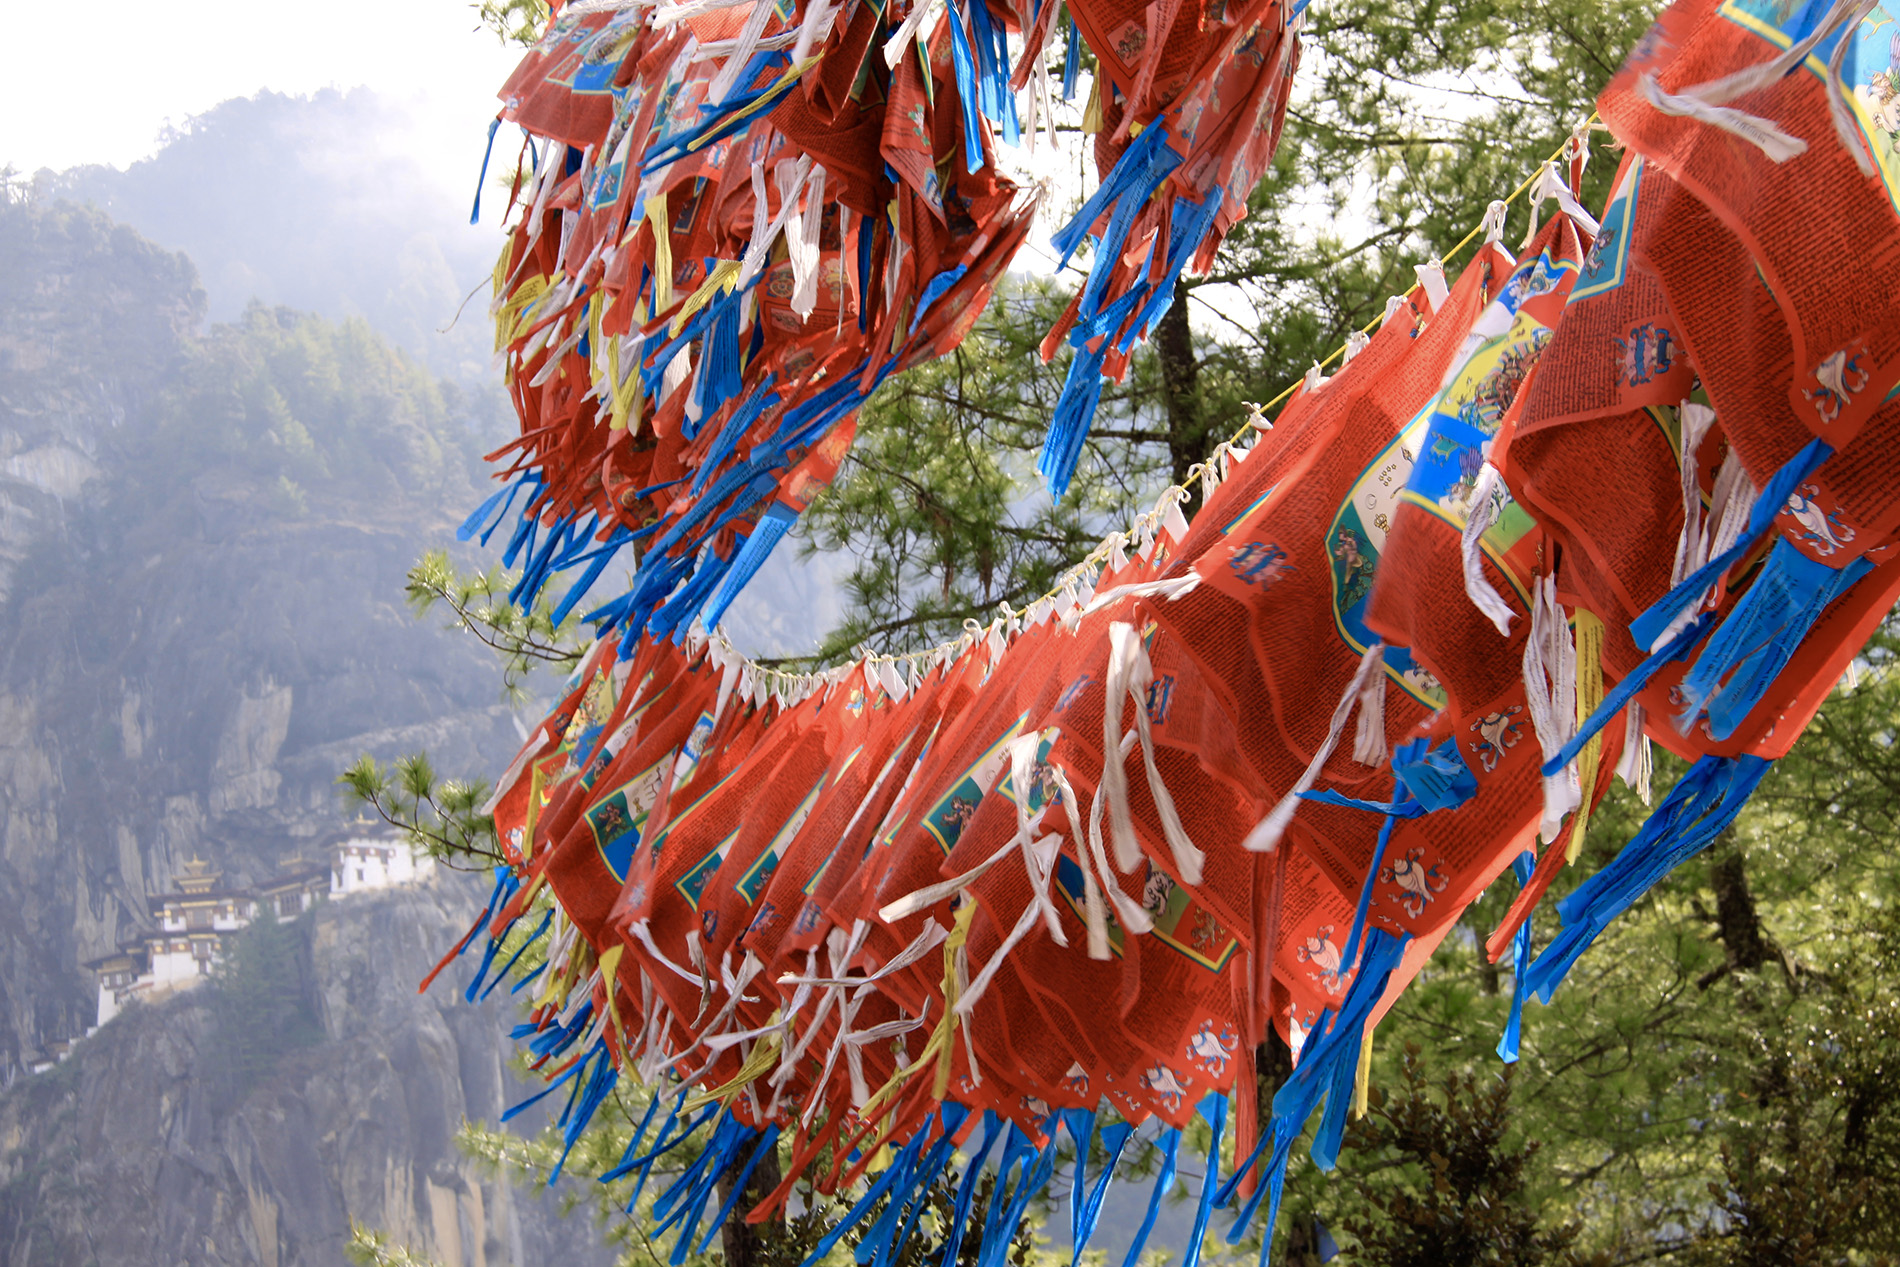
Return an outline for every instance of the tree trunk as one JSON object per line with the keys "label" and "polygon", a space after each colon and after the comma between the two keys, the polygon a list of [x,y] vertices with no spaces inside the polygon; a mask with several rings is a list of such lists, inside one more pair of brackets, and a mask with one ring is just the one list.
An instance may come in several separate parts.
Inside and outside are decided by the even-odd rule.
{"label": "tree trunk", "polygon": [[[748,1178],[745,1193],[735,1205],[721,1230],[721,1241],[727,1267],[760,1267],[766,1260],[763,1232],[767,1224],[752,1225],[746,1222],[747,1213],[781,1184],[782,1174],[777,1152],[774,1148],[763,1156]],[[729,1197],[741,1162],[734,1165],[718,1182],[718,1190],[722,1200]]]}
{"label": "tree trunk", "polygon": [[[1167,427],[1172,483],[1183,484],[1189,467],[1206,458],[1210,444],[1200,394],[1199,367],[1196,361],[1188,312],[1188,289],[1177,281],[1171,306],[1157,324],[1153,341],[1160,368]],[[1186,509],[1198,504],[1198,497]]]}
{"label": "tree trunk", "polygon": [[1773,959],[1774,955],[1761,923],[1756,903],[1748,883],[1743,852],[1734,842],[1731,828],[1720,843],[1725,847],[1711,865],[1711,885],[1715,896],[1718,933],[1723,943],[1727,968],[1733,973],[1750,971]]}

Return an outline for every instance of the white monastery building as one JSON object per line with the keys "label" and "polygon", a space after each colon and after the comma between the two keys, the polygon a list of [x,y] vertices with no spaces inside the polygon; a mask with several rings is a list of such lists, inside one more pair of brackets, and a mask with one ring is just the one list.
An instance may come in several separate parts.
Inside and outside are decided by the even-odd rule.
{"label": "white monastery building", "polygon": [[121,944],[116,952],[87,963],[99,981],[97,1024],[103,1025],[132,1002],[156,1000],[200,984],[219,958],[223,939],[247,927],[267,905],[278,920],[294,919],[322,900],[419,882],[433,875],[433,860],[417,857],[402,837],[352,834],[330,844],[328,862],[293,858],[283,872],[252,888],[223,887],[221,874],[200,858],[185,863],[172,891],[148,897],[154,927]]}

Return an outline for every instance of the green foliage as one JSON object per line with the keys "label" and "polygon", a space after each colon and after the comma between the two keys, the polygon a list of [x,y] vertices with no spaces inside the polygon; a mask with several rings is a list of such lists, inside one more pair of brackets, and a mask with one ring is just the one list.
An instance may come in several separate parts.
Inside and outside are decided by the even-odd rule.
{"label": "green foliage", "polygon": [[[1806,737],[1773,770],[1729,836],[1679,870],[1606,930],[1551,1001],[1526,1009],[1521,1062],[1513,1072],[1506,1139],[1537,1145],[1521,1170],[1523,1198],[1547,1232],[1576,1221],[1576,1251],[1586,1261],[1610,1264],[1874,1263],[1900,1243],[1900,1100],[1892,1086],[1900,1061],[1900,1021],[1891,987],[1900,966],[1900,908],[1887,821],[1895,803],[1878,790],[1893,776],[1885,740],[1900,717],[1900,675],[1892,670],[1895,635],[1891,625],[1868,647],[1858,686],[1835,691]],[[1415,1066],[1435,1078],[1493,1080],[1499,1067],[1491,1049],[1509,1004],[1510,972],[1485,963],[1481,945],[1516,888],[1507,878],[1474,907],[1381,1025],[1372,1086],[1410,1087]],[[1620,787],[1593,822],[1583,856],[1552,896],[1604,865],[1648,812]],[[1316,1208],[1347,1218],[1386,1181],[1346,1157],[1344,1183],[1301,1172],[1292,1186]],[[1558,924],[1547,900],[1532,921],[1540,947]],[[1684,767],[1661,758],[1656,782],[1665,789]]]}
{"label": "green foliage", "polygon": [[438,780],[425,752],[399,758],[392,766],[382,766],[371,754],[364,754],[337,778],[346,795],[366,806],[390,824],[403,830],[412,847],[441,863],[457,869],[488,870],[503,861],[491,815],[481,812],[490,792],[484,781]]}
{"label": "green foliage", "polygon": [[1537,1144],[1516,1138],[1510,1107],[1510,1067],[1500,1076],[1453,1071],[1432,1087],[1415,1044],[1407,1043],[1401,1060],[1399,1083],[1389,1088],[1368,1088],[1371,1111],[1347,1133],[1348,1156],[1339,1181],[1358,1189],[1361,1205],[1341,1222],[1344,1231],[1359,1242],[1355,1260],[1384,1267],[1435,1267],[1440,1263],[1497,1264],[1531,1267],[1575,1261],[1567,1250],[1579,1231],[1574,1224],[1540,1228],[1540,1213],[1526,1198],[1526,1172],[1538,1152]]}
{"label": "green foliage", "polygon": [[414,1252],[387,1234],[368,1227],[352,1219],[349,1239],[344,1248],[349,1261],[363,1267],[439,1267],[433,1260]]}
{"label": "green foliage", "polygon": [[1045,367],[1034,349],[1042,331],[1068,300],[1050,284],[1004,284],[963,344],[942,360],[915,368],[878,393],[863,413],[859,436],[834,489],[815,503],[803,522],[807,552],[852,550],[862,560],[845,582],[852,614],[822,645],[818,658],[837,658],[865,640],[882,649],[927,645],[959,629],[964,619],[988,620],[999,601],[1025,606],[1099,539],[1110,518],[1160,483],[1156,464],[1115,467],[1106,459],[1116,438],[1099,432],[1089,442],[1097,456],[1060,502],[1023,494],[1034,481],[1034,457],[1061,388],[1068,355]]}
{"label": "green foliage", "polygon": [[323,1033],[310,1002],[310,988],[305,976],[302,938],[295,924],[278,921],[269,902],[260,902],[253,922],[234,936],[225,939],[213,974],[211,995],[215,1021],[212,1044],[214,1067],[220,1067],[237,1096],[271,1072],[285,1053],[322,1041]]}
{"label": "green foliage", "polygon": [[427,552],[407,574],[406,599],[417,617],[425,616],[439,604],[448,608],[453,617],[450,627],[470,633],[494,651],[502,661],[503,693],[511,699],[524,697],[523,681],[538,668],[551,667],[565,673],[577,664],[584,647],[579,638],[580,620],[572,614],[556,625],[548,591],[560,592],[560,580],[546,587],[530,608],[524,611],[507,597],[516,580],[497,567],[481,572],[464,573],[456,568],[445,550]]}
{"label": "green foliage", "polygon": [[495,33],[502,42],[524,45],[531,45],[537,40],[547,21],[548,7],[546,0],[480,0],[473,7],[477,12],[480,23]]}
{"label": "green foliage", "polygon": [[319,490],[371,513],[378,505],[415,499],[453,506],[471,499],[478,466],[472,440],[455,422],[448,390],[355,318],[334,325],[311,314],[253,304],[235,324],[211,327],[162,405],[162,417],[142,455],[146,479],[184,489],[214,470],[224,496],[250,483],[263,495],[301,501],[301,490]]}

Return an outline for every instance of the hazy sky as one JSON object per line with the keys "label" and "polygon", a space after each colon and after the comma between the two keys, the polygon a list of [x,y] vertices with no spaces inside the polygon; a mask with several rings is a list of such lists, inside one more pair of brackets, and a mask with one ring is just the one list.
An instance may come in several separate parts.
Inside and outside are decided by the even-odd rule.
{"label": "hazy sky", "polygon": [[0,0],[0,30],[42,33],[10,48],[0,75],[0,162],[27,171],[97,162],[123,167],[155,150],[160,131],[229,98],[268,89],[291,94],[363,85],[407,106],[403,144],[442,182],[472,192],[487,123],[497,107],[495,93],[519,55],[479,26],[468,0],[304,0],[201,0],[183,7],[144,0],[95,0],[79,8]]}

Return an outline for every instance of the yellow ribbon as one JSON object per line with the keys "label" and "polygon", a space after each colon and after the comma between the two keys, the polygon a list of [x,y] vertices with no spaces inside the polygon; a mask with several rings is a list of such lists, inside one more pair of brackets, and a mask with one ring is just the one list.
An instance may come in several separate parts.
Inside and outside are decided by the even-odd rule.
{"label": "yellow ribbon", "polygon": [[673,302],[672,278],[674,269],[672,257],[666,194],[663,192],[648,199],[645,204],[645,217],[649,224],[654,241],[653,286],[653,311],[656,315],[669,309]]}
{"label": "yellow ribbon", "polygon": [[[681,1112],[690,1113],[707,1104],[715,1102],[728,1103],[750,1084],[770,1071],[776,1065],[782,1038],[777,1031],[765,1036],[754,1048],[736,1076],[719,1087],[697,1093],[686,1101]],[[772,1020],[777,1021],[779,1013],[775,1012]]]}
{"label": "yellow ribbon", "polygon": [[[1580,606],[1575,613],[1574,623],[1576,650],[1576,719],[1579,726],[1601,706],[1604,696],[1601,657],[1604,629],[1602,620]],[[1581,794],[1566,851],[1566,864],[1574,864],[1580,853],[1591,815],[1591,807],[1602,749],[1601,732],[1591,736],[1579,753],[1578,764]]]}
{"label": "yellow ribbon", "polygon": [[617,1004],[617,991],[615,987],[617,967],[625,947],[617,942],[600,955],[599,967],[606,998],[608,1016],[615,1032],[619,1038],[622,1053],[629,1051],[626,1030]]}
{"label": "yellow ribbon", "polygon": [[1352,1116],[1356,1119],[1364,1117],[1367,1110],[1369,1090],[1369,1077],[1372,1058],[1374,1028],[1369,1022],[1363,1031],[1356,1074],[1352,1105]]}
{"label": "yellow ribbon", "polygon": [[741,262],[736,260],[718,260],[700,287],[681,305],[669,326],[669,337],[677,337],[688,319],[711,302],[717,293],[734,289],[741,267]]}

